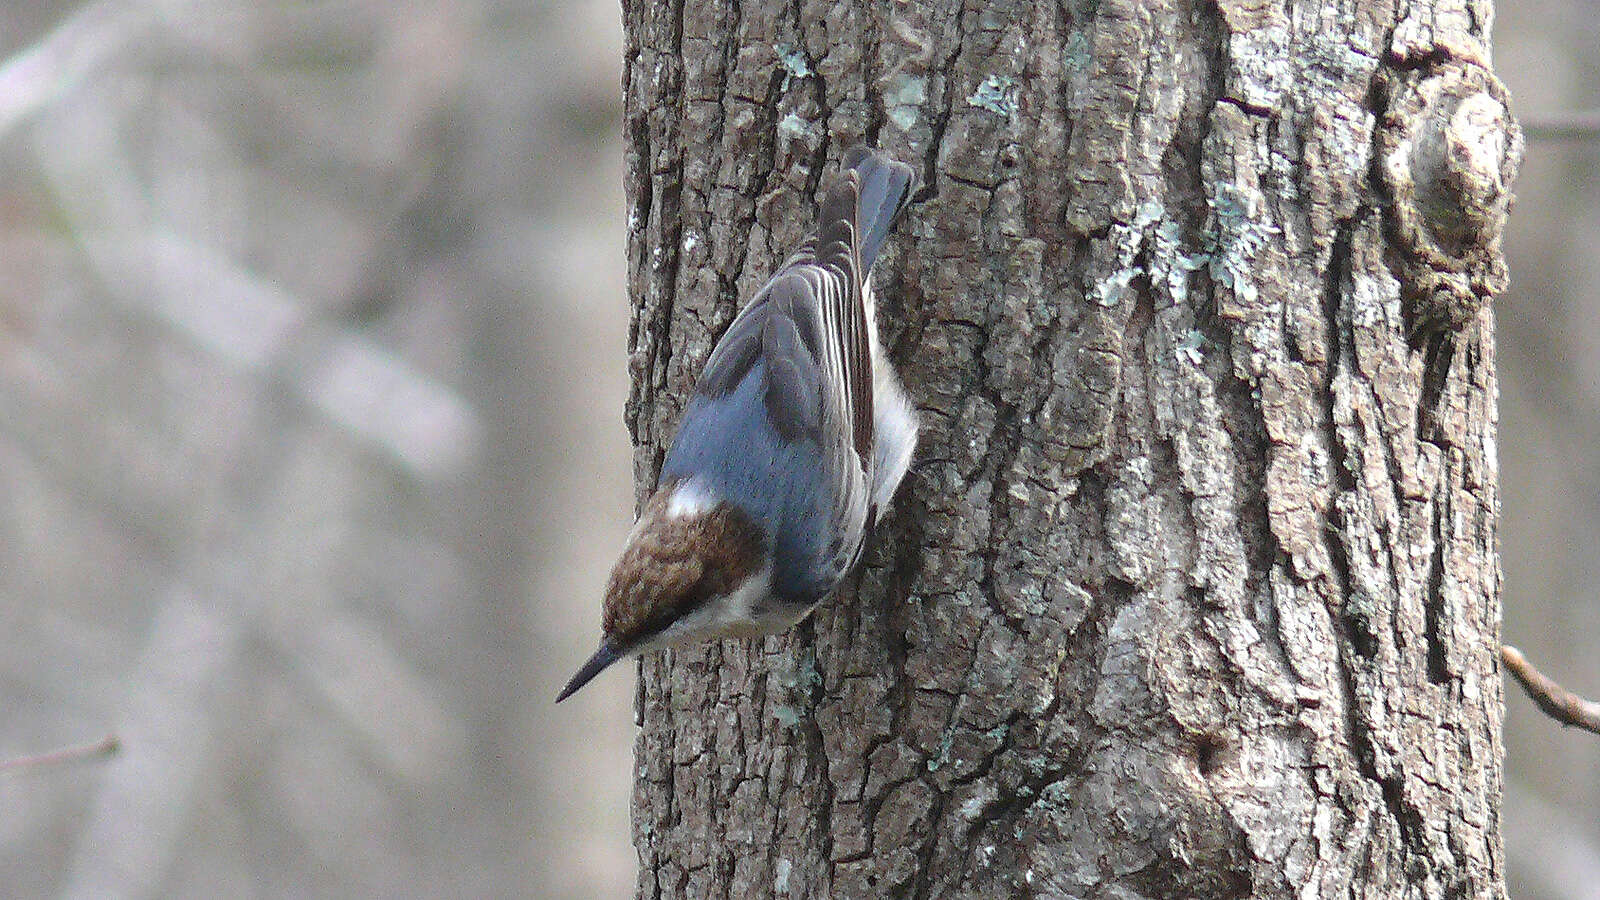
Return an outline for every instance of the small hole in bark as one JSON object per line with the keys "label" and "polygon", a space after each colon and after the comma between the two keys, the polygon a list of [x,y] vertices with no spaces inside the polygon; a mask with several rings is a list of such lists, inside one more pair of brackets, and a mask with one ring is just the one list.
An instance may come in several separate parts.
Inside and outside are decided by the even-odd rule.
{"label": "small hole in bark", "polygon": [[1378,648],[1376,635],[1371,631],[1370,623],[1365,616],[1358,613],[1347,616],[1347,633],[1353,650],[1362,658],[1368,660],[1375,658]]}
{"label": "small hole in bark", "polygon": [[1000,162],[1003,168],[1007,170],[1014,169],[1018,163],[1018,158],[1014,149],[1007,148],[1001,152]]}
{"label": "small hole in bark", "polygon": [[1214,734],[1202,735],[1196,745],[1196,757],[1199,770],[1203,776],[1209,776],[1221,766],[1226,760],[1227,741],[1220,735]]}

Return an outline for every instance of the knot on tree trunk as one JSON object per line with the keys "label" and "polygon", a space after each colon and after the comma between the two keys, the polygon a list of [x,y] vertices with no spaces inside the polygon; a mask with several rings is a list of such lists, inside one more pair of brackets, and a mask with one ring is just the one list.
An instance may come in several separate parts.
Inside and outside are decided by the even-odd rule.
{"label": "knot on tree trunk", "polygon": [[1388,217],[1393,245],[1403,267],[1402,278],[1408,285],[1407,312],[1413,334],[1443,329],[1456,330],[1473,321],[1488,301],[1507,286],[1508,275],[1501,247],[1505,223],[1513,195],[1510,189],[1523,154],[1523,135],[1510,113],[1506,89],[1476,53],[1434,48],[1427,53],[1402,55],[1380,80],[1378,94],[1382,109],[1377,170],[1389,198]]}

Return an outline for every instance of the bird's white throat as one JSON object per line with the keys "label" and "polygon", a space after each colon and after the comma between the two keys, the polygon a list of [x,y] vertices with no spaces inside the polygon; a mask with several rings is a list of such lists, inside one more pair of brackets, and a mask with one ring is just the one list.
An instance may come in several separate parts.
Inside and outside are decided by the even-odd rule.
{"label": "bird's white throat", "polygon": [[674,487],[665,511],[668,518],[691,517],[709,512],[716,503],[716,499],[696,477],[682,482]]}

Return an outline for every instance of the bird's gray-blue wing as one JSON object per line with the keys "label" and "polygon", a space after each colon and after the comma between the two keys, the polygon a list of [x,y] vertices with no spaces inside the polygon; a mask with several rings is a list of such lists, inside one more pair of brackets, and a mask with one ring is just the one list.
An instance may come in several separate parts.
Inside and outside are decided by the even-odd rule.
{"label": "bird's gray-blue wing", "polygon": [[774,424],[785,437],[821,439],[823,430],[842,436],[863,460],[870,459],[873,425],[871,356],[857,260],[855,224],[858,182],[854,171],[846,173],[826,196],[817,231],[775,275],[737,317],[712,352],[697,384],[696,394],[714,398],[731,394],[758,363],[765,363],[768,388],[763,401]]}
{"label": "bird's gray-blue wing", "polygon": [[724,500],[739,504],[769,531],[777,572],[792,583],[775,585],[781,592],[814,600],[832,589],[856,559],[865,529],[869,503],[873,421],[871,357],[855,259],[855,177],[851,172],[827,194],[818,232],[780,269],[732,323],[709,357],[663,471],[663,479],[698,477]]}

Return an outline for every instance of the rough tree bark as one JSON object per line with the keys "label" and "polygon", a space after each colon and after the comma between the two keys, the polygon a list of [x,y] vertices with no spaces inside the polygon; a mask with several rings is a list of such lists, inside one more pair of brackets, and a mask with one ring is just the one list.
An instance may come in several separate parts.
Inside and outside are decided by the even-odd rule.
{"label": "rough tree bark", "polygon": [[634,819],[642,897],[1502,897],[1501,774],[1494,342],[1488,300],[1505,282],[1498,241],[1521,141],[1488,64],[1490,3],[1458,0],[1295,0],[1274,4],[1164,0],[667,4],[625,0],[633,395],[628,406],[642,497],[704,357],[739,305],[809,228],[820,181],[850,144],[865,139],[919,164],[926,184],[880,269],[883,325],[926,423],[918,464],[856,582],[788,636],[661,655],[642,662]]}

